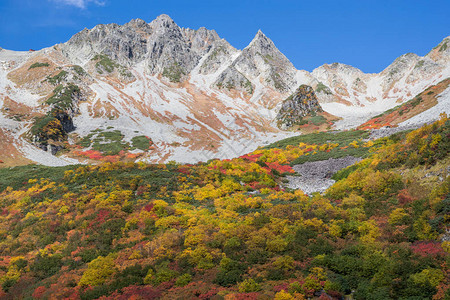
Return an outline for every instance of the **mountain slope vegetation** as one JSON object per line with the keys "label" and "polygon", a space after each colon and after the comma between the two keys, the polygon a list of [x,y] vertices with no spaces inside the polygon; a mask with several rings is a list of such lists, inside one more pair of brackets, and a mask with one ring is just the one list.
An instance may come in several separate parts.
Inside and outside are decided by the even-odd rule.
{"label": "mountain slope vegetation", "polygon": [[[60,299],[305,299],[309,298],[338,299],[350,294],[354,299],[447,299],[450,295],[449,177],[450,121],[444,113],[439,121],[410,132],[405,132],[373,141],[364,141],[364,132],[350,132],[339,137],[339,144],[326,136],[287,140],[236,158],[195,164],[105,163],[101,165],[60,167],[26,166],[0,170],[0,272],[1,296],[5,298]],[[294,173],[289,164],[304,157],[331,154],[337,148],[364,149],[364,160],[336,174],[337,182],[323,194],[306,195],[301,191],[281,188],[286,175]]]}

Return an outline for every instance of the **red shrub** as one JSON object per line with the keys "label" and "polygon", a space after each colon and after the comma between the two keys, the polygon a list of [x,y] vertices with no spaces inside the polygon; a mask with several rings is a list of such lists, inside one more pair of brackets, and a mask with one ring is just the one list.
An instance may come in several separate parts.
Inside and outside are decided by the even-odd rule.
{"label": "red shrub", "polygon": [[144,193],[148,192],[148,190],[147,186],[139,186],[136,191],[136,195],[139,196],[143,195]]}
{"label": "red shrub", "polygon": [[412,245],[411,246],[412,251],[416,254],[423,257],[431,256],[434,257],[445,256],[446,254],[444,250],[442,248],[439,242],[435,242],[431,241],[429,242],[416,242]]}
{"label": "red shrub", "polygon": [[145,204],[144,209],[148,212],[149,212],[153,209],[154,205],[153,203],[150,203],[146,205]]}
{"label": "red shrub", "polygon": [[258,158],[262,156],[264,154],[247,154],[242,156],[239,158],[245,159],[250,161],[255,162],[259,159]]}
{"label": "red shrub", "polygon": [[46,289],[44,286],[40,286],[36,288],[33,293],[32,296],[35,299],[40,299],[43,295],[45,293]]}
{"label": "red shrub", "polygon": [[413,202],[415,199],[410,195],[408,190],[406,189],[402,189],[404,190],[400,190],[399,194],[397,196],[399,203],[403,205],[409,203]]}
{"label": "red shrub", "polygon": [[129,286],[127,287],[122,289],[121,292],[117,291],[114,292],[114,293],[107,297],[102,297],[98,299],[108,300],[111,299],[117,300],[140,299],[157,299],[161,297],[161,292],[149,286]]}
{"label": "red shrub", "polygon": [[237,300],[257,300],[260,295],[260,293],[256,292],[252,292],[250,293],[242,293],[234,295],[234,299]]}
{"label": "red shrub", "polygon": [[290,284],[288,283],[284,283],[280,285],[278,285],[273,287],[273,290],[276,292],[280,292],[282,290],[286,291],[290,289],[289,288]]}
{"label": "red shrub", "polygon": [[101,209],[97,214],[97,217],[90,223],[88,227],[92,227],[94,224],[99,225],[100,225],[106,221],[106,219],[110,213],[110,211],[105,209]]}
{"label": "red shrub", "polygon": [[186,166],[180,166],[177,171],[181,173],[186,175],[190,175],[191,174],[190,167]]}

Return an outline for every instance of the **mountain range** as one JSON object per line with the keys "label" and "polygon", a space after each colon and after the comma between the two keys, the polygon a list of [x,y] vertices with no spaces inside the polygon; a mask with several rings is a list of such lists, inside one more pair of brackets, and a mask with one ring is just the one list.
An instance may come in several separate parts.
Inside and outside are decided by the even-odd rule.
{"label": "mountain range", "polygon": [[[433,98],[434,104],[449,112],[450,93],[446,79],[450,76],[450,37],[446,38],[423,57],[410,53],[401,56],[379,74],[367,74],[354,67],[339,63],[322,65],[311,72],[296,69],[289,60],[262,31],[258,31],[248,46],[241,50],[235,48],[213,30],[181,28],[167,15],[162,15],[149,23],[137,18],[124,25],[113,24],[101,25],[77,33],[67,42],[37,51],[18,52],[0,48],[0,145],[3,149],[0,159],[5,164],[24,164],[35,162],[47,165],[62,165],[100,160],[141,160],[151,162],[167,162],[173,160],[183,162],[205,161],[212,158],[229,158],[249,152],[260,146],[287,136],[298,135],[297,131],[280,126],[276,117],[286,99],[302,85],[310,85],[327,117],[321,116],[329,129],[347,129],[359,126],[378,114],[406,102],[425,90],[442,82],[446,83]],[[412,116],[417,124],[437,119],[437,114],[419,110]],[[319,129],[313,121],[311,130]]]}

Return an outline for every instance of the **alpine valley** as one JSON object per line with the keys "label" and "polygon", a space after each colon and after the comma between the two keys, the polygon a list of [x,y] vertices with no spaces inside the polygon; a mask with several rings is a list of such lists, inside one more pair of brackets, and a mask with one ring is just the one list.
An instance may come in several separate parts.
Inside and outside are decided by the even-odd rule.
{"label": "alpine valley", "polygon": [[[0,49],[0,158],[5,166],[36,163],[52,166],[101,161],[142,161],[155,163],[173,161],[193,163],[210,159],[235,157],[282,138],[305,132],[355,128],[371,118],[408,101],[431,86],[440,84],[439,91],[402,118],[397,118],[394,124],[379,121],[368,124],[370,128],[405,124],[416,125],[437,119],[440,112],[449,110],[449,93],[447,79],[450,75],[450,38],[445,39],[424,57],[409,53],[401,56],[379,74],[366,74],[354,67],[337,63],[323,65],[311,72],[297,69],[260,30],[244,50],[237,50],[214,31],[203,28],[196,30],[181,28],[167,15],[162,15],[150,23],[137,18],[124,25],[98,25],[75,34],[68,42],[37,51],[19,52]],[[301,116],[297,123],[285,119],[290,125],[283,124],[277,116],[285,100],[302,85],[309,85],[320,105],[318,114],[295,105],[287,105],[293,114]]]}
{"label": "alpine valley", "polygon": [[303,299],[325,300],[450,299],[450,36],[423,57],[405,53],[379,74],[366,74],[351,66],[336,63],[323,65],[311,72],[297,70],[260,30],[244,50],[237,50],[213,31],[202,28],[196,30],[180,28],[165,14],[150,23],[137,19],[123,25],[101,25],[77,33],[68,42],[37,51],[17,52],[0,49],[0,299],[136,299],[286,300]]}

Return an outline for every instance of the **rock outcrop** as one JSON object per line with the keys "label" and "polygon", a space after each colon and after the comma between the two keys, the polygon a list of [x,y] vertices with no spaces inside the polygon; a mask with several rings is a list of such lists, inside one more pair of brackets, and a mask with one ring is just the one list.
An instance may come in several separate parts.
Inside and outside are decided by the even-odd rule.
{"label": "rock outcrop", "polygon": [[284,128],[289,128],[295,125],[300,125],[304,117],[310,115],[315,115],[315,114],[323,111],[320,105],[313,89],[311,86],[301,85],[295,92],[295,93],[283,101],[281,108],[276,117],[279,127]]}
{"label": "rock outcrop", "polygon": [[50,106],[50,109],[45,116],[35,119],[30,132],[33,143],[40,148],[45,151],[51,150],[51,154],[55,155],[59,150],[63,149],[63,142],[67,140],[68,133],[73,132],[76,128],[73,122],[74,117],[78,112],[79,114],[78,107],[79,102],[84,101],[85,97],[79,87],[70,83],[69,85],[65,86],[60,85],[53,91],[53,95],[48,99],[46,100],[46,104]]}

